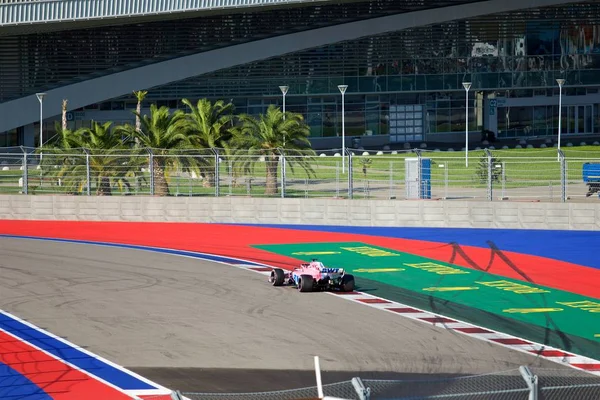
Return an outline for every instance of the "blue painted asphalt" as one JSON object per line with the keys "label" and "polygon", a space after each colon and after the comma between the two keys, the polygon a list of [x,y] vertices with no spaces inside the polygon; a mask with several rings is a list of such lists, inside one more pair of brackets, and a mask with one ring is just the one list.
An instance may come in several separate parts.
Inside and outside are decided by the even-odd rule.
{"label": "blue painted asphalt", "polygon": [[39,387],[17,371],[4,364],[0,363],[0,399],[5,400],[52,400],[52,398]]}

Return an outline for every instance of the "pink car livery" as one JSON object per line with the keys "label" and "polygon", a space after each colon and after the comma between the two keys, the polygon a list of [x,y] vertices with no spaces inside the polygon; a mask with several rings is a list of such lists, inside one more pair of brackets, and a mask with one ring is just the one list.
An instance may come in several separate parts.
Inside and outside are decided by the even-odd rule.
{"label": "pink car livery", "polygon": [[354,276],[346,273],[343,268],[325,267],[322,262],[314,259],[309,263],[302,263],[299,268],[295,268],[291,271],[285,271],[280,268],[274,268],[271,272],[268,281],[274,286],[295,285],[300,292],[307,292],[329,290],[336,290],[346,292],[353,292],[355,285]]}

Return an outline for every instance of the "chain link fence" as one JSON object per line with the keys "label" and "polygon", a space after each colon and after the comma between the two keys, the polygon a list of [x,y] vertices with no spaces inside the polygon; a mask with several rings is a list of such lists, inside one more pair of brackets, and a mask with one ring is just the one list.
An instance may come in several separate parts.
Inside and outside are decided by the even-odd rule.
{"label": "chain link fence", "polygon": [[[599,193],[589,188],[600,187],[600,152],[582,151],[570,153],[568,158],[561,150],[549,149],[528,154],[525,150],[479,150],[469,152],[468,157],[460,153],[418,150],[366,152],[330,150],[291,154],[281,149],[261,156],[244,154],[230,149],[170,150],[137,148],[129,150],[90,150],[86,149],[52,150],[19,147],[2,149],[0,153],[0,194],[132,195],[179,196],[238,196],[304,198],[404,199],[425,199],[438,200],[471,199],[486,201],[514,200],[555,202],[578,201],[597,201]],[[583,171],[590,166],[597,169],[592,175]]]}
{"label": "chain link fence", "polygon": [[[600,400],[600,377],[576,370],[564,369],[539,369],[531,370],[525,367],[488,374],[449,378],[404,380],[383,380],[354,378],[353,380],[323,385],[323,395],[339,399],[358,400],[424,400],[428,399],[507,400],[527,400],[531,399],[550,400],[566,399],[589,400]],[[305,388],[267,392],[239,393],[215,393],[183,392],[179,395],[190,400],[211,400],[234,399],[265,400],[283,400],[318,399],[317,386]]]}

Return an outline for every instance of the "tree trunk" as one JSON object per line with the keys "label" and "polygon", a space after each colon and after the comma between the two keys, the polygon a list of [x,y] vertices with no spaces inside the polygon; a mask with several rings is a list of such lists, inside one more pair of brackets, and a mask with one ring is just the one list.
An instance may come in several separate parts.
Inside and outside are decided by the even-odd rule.
{"label": "tree trunk", "polygon": [[274,155],[266,157],[266,184],[265,195],[274,195],[278,193],[277,183],[278,161],[279,163],[278,156]]}
{"label": "tree trunk", "polygon": [[203,187],[213,187],[215,183],[215,173],[209,168],[208,167],[208,171],[202,173],[203,181]]}
{"label": "tree trunk", "polygon": [[159,158],[154,157],[153,164],[154,188],[154,194],[157,196],[166,196],[169,194],[169,190],[165,175],[165,169],[161,162]]}
{"label": "tree trunk", "polygon": [[112,195],[112,193],[110,185],[110,179],[107,177],[101,177],[97,188],[96,195],[101,196],[108,196]]}

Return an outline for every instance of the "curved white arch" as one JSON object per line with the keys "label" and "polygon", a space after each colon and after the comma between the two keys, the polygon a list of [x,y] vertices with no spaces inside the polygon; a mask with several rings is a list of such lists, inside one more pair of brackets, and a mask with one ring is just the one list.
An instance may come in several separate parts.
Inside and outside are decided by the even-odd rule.
{"label": "curved white arch", "polygon": [[[43,115],[44,119],[61,114],[61,99],[68,99],[71,110],[128,94],[135,90],[150,88],[167,84],[214,71],[325,45],[410,28],[497,13],[530,8],[563,4],[566,0],[489,0],[476,3],[399,14],[343,24],[264,39],[182,57],[68,85],[48,91],[44,100]],[[0,132],[26,125],[39,120],[39,103],[35,94],[0,104],[0,115],[6,117],[0,119]]]}

